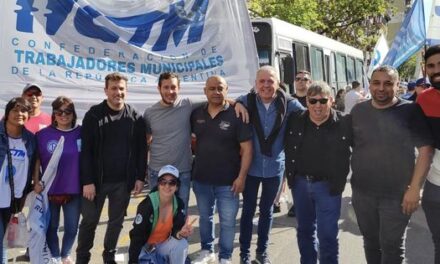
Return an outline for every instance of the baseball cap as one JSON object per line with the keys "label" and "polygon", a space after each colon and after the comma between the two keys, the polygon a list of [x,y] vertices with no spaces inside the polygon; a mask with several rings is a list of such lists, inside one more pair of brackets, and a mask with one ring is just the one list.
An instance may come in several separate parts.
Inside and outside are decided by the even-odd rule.
{"label": "baseball cap", "polygon": [[179,178],[179,173],[178,169],[171,165],[165,165],[159,170],[158,177],[159,178],[167,174],[169,174],[175,177],[175,178]]}
{"label": "baseball cap", "polygon": [[409,82],[407,86],[407,90],[410,91],[414,90],[416,86],[416,82],[412,81],[410,82]]}
{"label": "baseball cap", "polygon": [[416,86],[427,86],[428,82],[424,79],[426,78],[419,78],[416,82]]}
{"label": "baseball cap", "polygon": [[40,91],[41,93],[42,91],[42,90],[40,86],[34,83],[28,83],[24,88],[22,93],[24,93],[31,89],[36,89]]}

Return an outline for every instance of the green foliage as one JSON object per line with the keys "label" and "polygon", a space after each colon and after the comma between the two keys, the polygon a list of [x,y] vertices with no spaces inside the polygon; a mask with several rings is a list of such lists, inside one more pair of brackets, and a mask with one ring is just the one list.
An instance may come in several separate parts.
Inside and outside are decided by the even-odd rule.
{"label": "green foliage", "polygon": [[355,0],[249,0],[249,9],[259,16],[264,17],[275,17],[305,28],[356,47],[363,50],[368,50],[373,48],[377,39],[380,30],[383,25],[383,17],[387,16],[388,10],[393,10],[390,5],[390,1],[384,0],[354,1]]}
{"label": "green foliage", "polygon": [[412,56],[404,63],[398,67],[398,69],[399,75],[401,79],[409,80],[413,78],[416,69],[417,61],[417,57],[421,55],[420,54],[419,51]]}

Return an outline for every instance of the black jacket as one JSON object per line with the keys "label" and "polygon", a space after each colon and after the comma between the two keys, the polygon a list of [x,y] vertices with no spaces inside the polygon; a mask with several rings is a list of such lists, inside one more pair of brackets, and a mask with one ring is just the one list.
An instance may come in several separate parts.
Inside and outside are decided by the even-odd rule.
{"label": "black jacket", "polygon": [[[81,135],[80,176],[81,185],[95,184],[97,192],[103,182],[103,164],[102,157],[107,154],[103,152],[103,126],[108,116],[105,114],[106,100],[101,103],[94,106],[86,113],[82,124]],[[142,117],[129,105],[125,103],[124,114],[124,118],[131,119],[128,138],[130,143],[126,173],[127,188],[130,192],[133,188],[136,180],[144,181],[145,175],[147,154],[146,147],[147,145],[146,140],[145,123]]]}
{"label": "black jacket", "polygon": [[[152,193],[151,193],[138,205],[135,219],[133,223],[133,228],[130,232],[129,261],[130,264],[138,263],[138,259],[143,246],[145,245],[149,238],[152,231],[155,227],[159,216],[159,196],[157,191]],[[176,235],[181,229],[184,226],[186,218],[184,204],[180,197],[174,196],[173,205],[173,225],[171,235],[177,239]]]}
{"label": "black jacket", "polygon": [[[341,112],[331,109],[330,123],[327,129],[328,136],[327,138],[328,142],[327,146],[331,146],[331,154],[328,158],[332,168],[328,170],[328,177],[330,185],[330,194],[333,195],[341,194],[343,192],[345,185],[347,176],[349,172],[349,164],[351,152],[350,148],[352,143],[351,117],[348,115],[344,116]],[[287,121],[285,140],[285,155],[286,173],[289,185],[292,187],[294,182],[294,178],[297,173],[296,163],[302,145],[306,123],[306,121],[309,117],[309,112],[307,110],[300,113],[292,113],[289,117]],[[321,164],[315,164],[318,166]]]}

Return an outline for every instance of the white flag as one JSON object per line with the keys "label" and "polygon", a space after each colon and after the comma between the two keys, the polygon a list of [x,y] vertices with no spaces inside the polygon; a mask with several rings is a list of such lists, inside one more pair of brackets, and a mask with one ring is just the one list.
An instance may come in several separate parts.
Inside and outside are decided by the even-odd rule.
{"label": "white flag", "polygon": [[50,263],[51,255],[46,242],[46,232],[49,224],[50,214],[47,193],[56,175],[58,166],[59,160],[63,151],[64,143],[64,138],[62,135],[52,155],[48,165],[42,177],[42,180],[45,184],[45,188],[43,192],[35,195],[35,200],[30,208],[29,217],[30,232],[29,241],[29,247],[30,263],[35,264]]}
{"label": "white flag", "polygon": [[369,68],[367,73],[368,77],[371,77],[371,75],[374,69],[375,69],[381,65],[388,52],[389,48],[386,40],[383,34],[382,33],[378,40],[374,49],[373,55],[370,63]]}

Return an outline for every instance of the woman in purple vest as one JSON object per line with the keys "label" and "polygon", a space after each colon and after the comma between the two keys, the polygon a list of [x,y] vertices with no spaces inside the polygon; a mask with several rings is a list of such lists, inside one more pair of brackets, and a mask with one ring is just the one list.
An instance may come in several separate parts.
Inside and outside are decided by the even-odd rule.
{"label": "woman in purple vest", "polygon": [[[46,238],[54,263],[60,263],[67,264],[74,263],[70,256],[71,250],[77,234],[78,225],[80,213],[80,192],[79,159],[81,146],[80,131],[80,126],[76,125],[77,116],[75,110],[72,100],[63,96],[58,96],[52,103],[52,125],[36,133],[39,158],[34,175],[34,182],[37,182],[34,188],[36,192],[41,192],[43,187],[39,181],[39,168],[40,164],[43,174],[46,169],[53,152],[61,136],[65,138],[64,146],[55,178],[48,192],[49,206],[51,216]],[[64,220],[64,235],[62,241],[61,251],[57,233],[59,225],[60,208],[63,208]]]}

